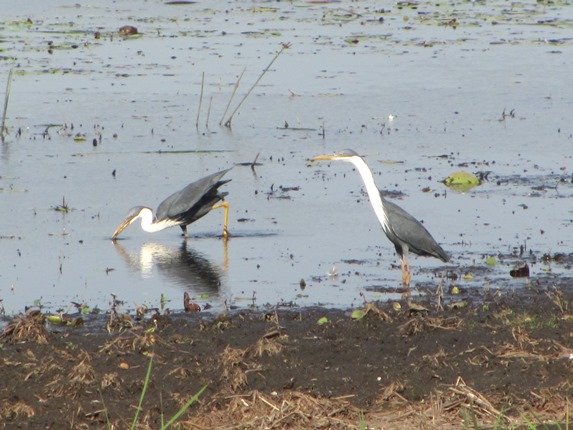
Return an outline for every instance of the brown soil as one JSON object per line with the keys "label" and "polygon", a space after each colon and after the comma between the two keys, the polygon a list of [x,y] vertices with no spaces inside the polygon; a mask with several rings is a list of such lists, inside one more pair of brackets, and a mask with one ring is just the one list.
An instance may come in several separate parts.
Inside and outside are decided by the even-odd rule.
{"label": "brown soil", "polygon": [[[47,324],[43,314],[34,311],[10,320],[0,337],[0,422],[3,428],[129,428],[135,415],[148,367],[153,356],[151,376],[138,420],[138,428],[157,429],[206,384],[200,400],[179,417],[180,428],[396,428],[477,428],[486,424],[500,429],[535,422],[571,424],[573,389],[573,289],[569,286],[546,288],[533,288],[505,294],[494,292],[462,297],[457,305],[440,308],[434,298],[397,309],[394,304],[365,304],[365,317],[352,320],[350,311],[318,309],[279,310],[266,313],[240,311],[230,316],[209,319],[199,313],[149,317],[141,320],[115,313],[89,321],[81,328],[62,328]],[[324,324],[317,323],[323,316],[329,320]]]}

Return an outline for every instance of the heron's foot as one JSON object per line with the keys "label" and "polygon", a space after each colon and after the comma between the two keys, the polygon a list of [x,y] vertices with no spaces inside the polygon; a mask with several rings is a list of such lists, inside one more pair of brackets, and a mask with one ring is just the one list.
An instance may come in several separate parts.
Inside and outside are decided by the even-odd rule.
{"label": "heron's foot", "polygon": [[410,284],[411,279],[411,275],[409,271],[403,271],[402,274],[402,282],[404,287],[408,288]]}
{"label": "heron's foot", "polygon": [[182,232],[181,236],[185,239],[189,238],[186,226],[181,226]]}

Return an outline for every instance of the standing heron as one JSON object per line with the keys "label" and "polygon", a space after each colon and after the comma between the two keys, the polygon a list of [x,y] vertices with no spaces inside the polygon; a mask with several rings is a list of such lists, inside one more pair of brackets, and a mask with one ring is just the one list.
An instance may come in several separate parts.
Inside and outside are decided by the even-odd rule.
{"label": "standing heron", "polygon": [[436,257],[445,262],[449,261],[449,256],[433,238],[422,224],[399,206],[385,199],[375,183],[371,170],[363,159],[354,151],[349,149],[335,153],[315,156],[311,161],[338,160],[348,162],[353,164],[361,176],[367,191],[371,204],[384,232],[390,241],[394,244],[396,251],[400,257],[402,273],[402,281],[405,286],[409,286],[411,277],[408,256],[410,251],[418,255]]}
{"label": "standing heron", "polygon": [[133,207],[125,218],[113,233],[112,240],[116,240],[119,234],[137,219],[141,217],[141,227],[144,231],[152,233],[174,226],[179,225],[183,231],[183,236],[187,237],[187,226],[201,218],[213,209],[224,208],[224,214],[223,237],[228,237],[228,219],[229,205],[224,199],[228,192],[219,192],[219,187],[230,181],[220,179],[231,169],[227,169],[210,175],[188,185],[184,188],[166,198],[157,208],[155,215],[149,207],[139,206]]}

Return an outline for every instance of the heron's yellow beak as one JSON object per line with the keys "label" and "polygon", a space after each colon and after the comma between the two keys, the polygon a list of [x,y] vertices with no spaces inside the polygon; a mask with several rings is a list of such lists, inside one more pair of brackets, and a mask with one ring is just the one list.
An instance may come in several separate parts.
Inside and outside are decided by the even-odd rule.
{"label": "heron's yellow beak", "polygon": [[112,235],[111,239],[115,241],[121,232],[124,230],[134,221],[135,217],[131,216],[129,216],[123,220],[115,230]]}
{"label": "heron's yellow beak", "polygon": [[337,154],[324,154],[322,155],[318,155],[312,158],[311,161],[313,162],[318,161],[322,161],[333,160],[337,158],[336,155]]}

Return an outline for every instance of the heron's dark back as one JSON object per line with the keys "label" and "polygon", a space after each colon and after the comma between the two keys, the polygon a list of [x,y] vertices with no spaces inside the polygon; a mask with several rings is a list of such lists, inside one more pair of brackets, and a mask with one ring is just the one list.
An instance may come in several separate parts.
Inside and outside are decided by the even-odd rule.
{"label": "heron's dark back", "polygon": [[433,256],[438,258],[445,262],[449,261],[449,256],[435,240],[423,225],[415,218],[399,206],[392,202],[385,199],[381,193],[381,197],[387,214],[391,232],[386,233],[388,237],[395,245],[397,250],[401,249],[401,245],[396,239],[407,244],[410,251],[416,254],[421,255]]}
{"label": "heron's dark back", "polygon": [[220,180],[230,169],[226,169],[200,179],[188,185],[184,188],[168,197],[161,203],[157,209],[156,214],[157,220],[172,219],[182,221],[186,224],[190,224],[203,216],[209,212],[214,204],[223,199],[229,193],[219,193],[218,188],[231,180]]}

